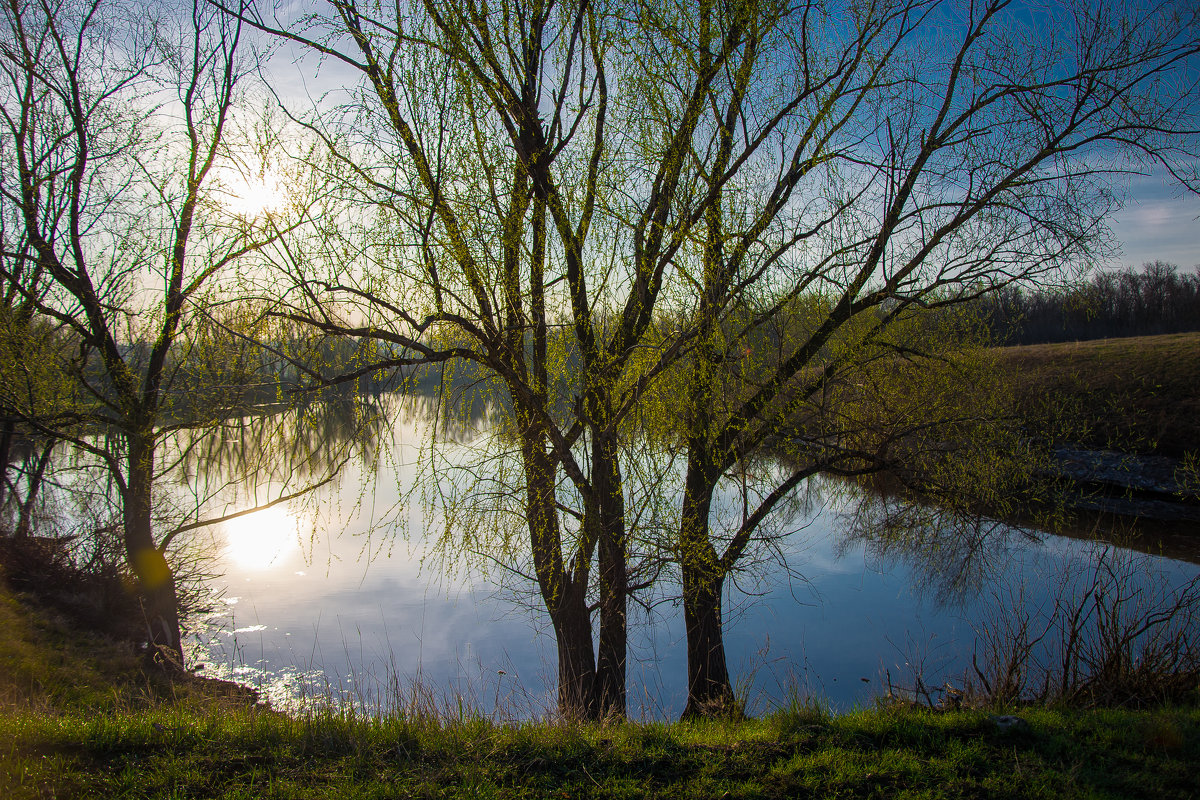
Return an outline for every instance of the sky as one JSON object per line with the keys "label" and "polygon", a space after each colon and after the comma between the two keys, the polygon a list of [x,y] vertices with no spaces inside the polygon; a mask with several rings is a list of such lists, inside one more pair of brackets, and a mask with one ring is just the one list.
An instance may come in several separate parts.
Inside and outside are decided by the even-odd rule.
{"label": "sky", "polygon": [[1127,205],[1113,217],[1114,233],[1123,246],[1123,253],[1115,263],[1105,266],[1114,267],[1140,267],[1144,262],[1160,260],[1175,264],[1189,271],[1200,266],[1200,198],[1192,194],[1184,195],[1179,189],[1168,184],[1161,173],[1147,176],[1134,176],[1129,183]]}

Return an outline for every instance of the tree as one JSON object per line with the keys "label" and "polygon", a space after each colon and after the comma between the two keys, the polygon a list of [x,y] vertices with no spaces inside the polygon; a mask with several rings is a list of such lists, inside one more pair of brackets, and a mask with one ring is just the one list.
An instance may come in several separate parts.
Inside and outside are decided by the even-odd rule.
{"label": "tree", "polygon": [[[834,10],[858,37],[848,48],[820,37],[839,22],[811,8],[794,23],[796,79],[770,109],[802,97],[798,129],[782,140],[775,179],[751,193],[721,186],[722,201],[713,203],[697,263],[695,314],[701,333],[688,380],[686,421],[688,457],[679,541],[689,656],[688,715],[723,711],[733,699],[721,637],[721,592],[757,525],[798,481],[819,471],[868,471],[907,465],[923,441],[971,441],[982,434],[967,416],[890,420],[880,427],[846,413],[865,384],[863,366],[889,357],[894,365],[942,359],[948,347],[922,353],[916,339],[899,331],[919,314],[1059,274],[1105,252],[1105,216],[1113,207],[1110,176],[1146,163],[1163,163],[1193,191],[1200,187],[1188,158],[1196,149],[1196,116],[1186,99],[1196,88],[1186,69],[1200,53],[1195,10],[1168,4],[1147,8],[1064,4],[1051,10],[1063,35],[1046,37],[1044,28],[1021,21],[1009,2],[954,4],[904,2]],[[726,538],[710,527],[710,507],[718,484],[755,450],[782,438],[792,470],[768,489]],[[755,333],[787,313],[788,303],[807,290],[820,298],[820,311],[809,325],[776,340],[777,350],[749,384],[718,394],[720,368],[752,344]],[[731,90],[712,124],[731,142],[772,114]],[[768,286],[746,318],[719,321],[750,304],[733,287],[761,285],[761,263],[772,263]],[[793,233],[772,235],[767,222]]]}
{"label": "tree", "polygon": [[[56,3],[18,2],[5,3],[0,51],[3,172],[0,193],[7,234],[0,263],[7,290],[14,290],[39,326],[55,328],[70,347],[42,348],[50,363],[38,367],[69,382],[71,402],[47,416],[44,398],[32,394],[22,405],[21,418],[41,434],[66,440],[101,466],[117,493],[126,558],[139,586],[153,653],[181,665],[179,592],[166,552],[177,532],[155,524],[156,483],[173,465],[162,461],[165,445],[179,430],[212,427],[237,401],[240,388],[207,384],[207,394],[188,396],[205,364],[229,377],[221,351],[204,351],[216,323],[211,309],[217,281],[299,223],[270,217],[238,217],[220,202],[238,154],[230,141],[241,81],[253,65],[243,52],[240,24],[197,1],[181,10],[161,6],[161,18],[143,7],[99,0],[65,0]],[[41,276],[37,289],[27,275]]]}
{"label": "tree", "polygon": [[[1103,216],[1116,205],[1107,183],[1114,173],[1162,162],[1195,189],[1185,163],[1195,135],[1184,68],[1196,54],[1193,11],[1168,5],[1147,9],[1061,5],[1048,12],[1069,33],[1059,39],[1022,20],[1010,3],[909,0],[868,4],[523,2],[371,5],[334,0],[323,13],[286,23],[254,12],[241,18],[354,69],[363,82],[307,119],[342,169],[347,195],[366,207],[357,230],[323,252],[296,254],[291,270],[292,293],[280,313],[331,335],[371,338],[387,348],[376,368],[470,361],[490,376],[509,402],[522,470],[523,508],[534,575],[558,642],[560,710],[571,716],[622,713],[631,549],[620,447],[656,391],[669,387],[688,456],[676,539],[689,641],[689,713],[727,708],[732,694],[720,636],[722,585],[771,511],[805,477],[823,469],[857,473],[894,465],[929,438],[929,424],[871,413],[859,378],[897,358],[931,361],[900,334],[916,329],[919,310],[948,306],[1066,270],[1105,248]],[[710,524],[714,491],[754,454],[787,442],[789,464],[724,542]],[[595,642],[588,605],[593,597],[600,624]],[[770,358],[750,358],[766,342]]]}
{"label": "tree", "polygon": [[[529,545],[536,580],[558,642],[560,710],[567,716],[624,714],[627,611],[632,586],[619,437],[640,392],[679,350],[645,360],[639,344],[654,320],[654,308],[672,260],[696,223],[697,213],[680,205],[692,187],[682,182],[687,150],[706,101],[705,86],[719,80],[727,58],[741,43],[736,30],[712,45],[717,55],[679,78],[694,89],[682,113],[642,121],[635,90],[647,82],[646,67],[662,72],[651,51],[672,36],[669,19],[627,17],[621,8],[579,3],[512,2],[496,8],[433,2],[384,10],[335,1],[327,17],[314,15],[291,27],[258,16],[246,17],[263,30],[297,41],[360,72],[364,88],[325,120],[312,122],[348,174],[360,201],[377,208],[357,243],[341,251],[367,254],[367,267],[344,263],[318,275],[308,254],[294,262],[295,298],[284,314],[333,335],[372,337],[393,350],[379,368],[462,360],[483,366],[505,393],[518,437]],[[594,644],[589,605],[594,590],[600,625]],[[620,93],[611,97],[609,83],[619,74]]]}
{"label": "tree", "polygon": [[0,414],[2,421],[0,432],[0,512],[11,520],[11,534],[17,537],[29,535],[34,529],[35,510],[46,498],[42,490],[56,443],[54,439],[32,437],[33,427],[25,421],[23,410],[30,407],[32,398],[38,398],[38,419],[43,425],[62,418],[70,411],[71,391],[59,374],[49,367],[55,355],[72,345],[49,326],[34,317],[30,303],[18,302],[0,306],[0,387]]}
{"label": "tree", "polygon": [[[53,449],[53,440],[37,448],[20,448],[22,436],[26,431],[21,427],[20,395],[47,395],[45,381],[54,379],[36,367],[47,359],[38,351],[54,339],[53,331],[35,321],[33,299],[44,295],[46,280],[28,258],[15,254],[11,259],[13,267],[0,294],[0,374],[3,388],[0,400],[0,512],[15,511],[14,535],[23,535],[29,531],[31,510],[36,501],[42,473]],[[29,242],[23,231],[22,221],[10,204],[0,204],[0,253],[29,254]],[[18,473],[27,479],[24,491],[20,489]],[[20,457],[21,465],[16,467],[17,450],[26,450]],[[11,155],[11,150],[0,150],[4,157]],[[5,162],[2,168],[9,169],[10,165]],[[43,413],[55,413],[44,408]]]}
{"label": "tree", "polygon": [[1200,271],[1180,274],[1178,266],[1158,261],[1144,264],[1140,274],[1128,269],[1120,272],[1099,271],[1081,283],[1067,287],[1027,290],[1014,289],[983,301],[983,313],[998,340],[1008,344],[1034,344],[1129,336],[1145,336],[1188,331],[1200,328]]}

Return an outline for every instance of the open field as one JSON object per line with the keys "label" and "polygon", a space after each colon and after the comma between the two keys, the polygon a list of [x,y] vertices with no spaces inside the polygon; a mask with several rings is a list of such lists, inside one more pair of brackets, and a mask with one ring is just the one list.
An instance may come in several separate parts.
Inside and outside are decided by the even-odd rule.
{"label": "open field", "polygon": [[1017,409],[1032,433],[1093,448],[1181,457],[1187,452],[1200,453],[1200,332],[1156,336],[1002,348],[1002,364],[1010,368],[1015,376]]}

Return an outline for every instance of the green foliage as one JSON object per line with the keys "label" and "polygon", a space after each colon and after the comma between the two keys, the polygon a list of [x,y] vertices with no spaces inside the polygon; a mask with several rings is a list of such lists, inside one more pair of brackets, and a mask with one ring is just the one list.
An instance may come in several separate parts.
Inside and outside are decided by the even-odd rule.
{"label": "green foliage", "polygon": [[46,424],[66,424],[81,413],[85,402],[69,370],[78,355],[78,343],[69,335],[39,316],[32,316],[18,309],[0,305],[0,413]]}

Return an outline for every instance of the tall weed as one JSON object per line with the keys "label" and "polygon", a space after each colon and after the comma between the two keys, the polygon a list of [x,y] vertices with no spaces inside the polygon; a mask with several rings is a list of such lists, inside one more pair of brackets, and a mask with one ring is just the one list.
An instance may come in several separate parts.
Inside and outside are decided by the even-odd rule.
{"label": "tall weed", "polygon": [[976,629],[976,648],[966,686],[966,696],[979,703],[1001,706],[1027,702],[1054,703],[1082,707],[1138,707],[1200,700],[1200,575],[1174,586],[1149,556],[1098,542],[1085,570],[1077,562],[1066,564],[1052,575],[1048,600],[1041,605],[1026,602],[1027,586],[1002,587],[993,592],[990,610]]}

